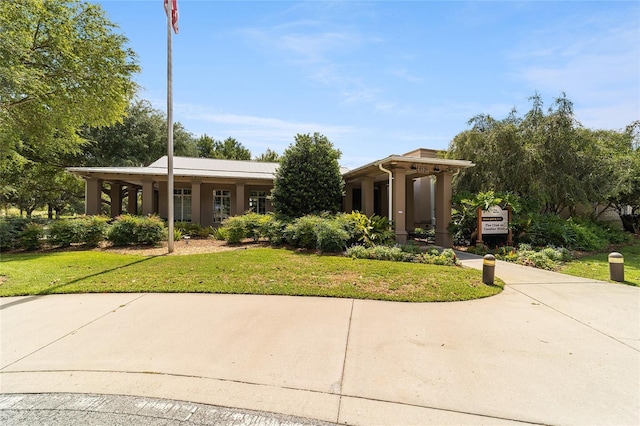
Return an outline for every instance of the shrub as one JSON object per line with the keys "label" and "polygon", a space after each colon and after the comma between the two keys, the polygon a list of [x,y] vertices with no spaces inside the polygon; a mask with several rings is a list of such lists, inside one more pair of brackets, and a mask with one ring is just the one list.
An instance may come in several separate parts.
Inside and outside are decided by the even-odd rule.
{"label": "shrub", "polygon": [[403,247],[399,246],[390,247],[388,246],[379,246],[365,247],[361,245],[356,245],[347,249],[346,255],[353,258],[408,262],[453,266],[460,265],[454,251],[450,249],[446,249],[441,253],[434,249],[431,250],[427,253],[417,253],[409,251],[403,251]]}
{"label": "shrub", "polygon": [[114,246],[122,246],[134,244],[149,245],[155,245],[167,237],[165,224],[158,216],[135,216],[126,214],[117,217],[109,230],[107,238]]}
{"label": "shrub", "polygon": [[315,230],[317,247],[321,252],[332,253],[344,252],[347,243],[350,238],[350,234],[343,228],[341,223],[337,220],[326,219],[318,223]]}
{"label": "shrub", "polygon": [[44,229],[43,225],[33,222],[26,225],[22,231],[18,234],[19,247],[30,251],[39,249],[42,245],[42,239],[44,236]]}
{"label": "shrub", "polygon": [[7,251],[19,247],[19,242],[18,237],[20,233],[30,222],[31,220],[20,217],[10,217],[4,218],[0,218],[0,251]]}
{"label": "shrub", "polygon": [[86,245],[90,247],[97,247],[99,243],[104,241],[107,230],[109,218],[102,216],[88,216],[81,219],[80,224],[81,236],[80,240]]}
{"label": "shrub", "polygon": [[212,231],[211,233],[212,237],[216,240],[222,241],[227,239],[227,235],[226,231],[224,227],[220,226],[221,227],[213,228],[212,226]]}
{"label": "shrub", "polygon": [[285,237],[284,235],[285,229],[288,223],[285,219],[278,216],[272,213],[264,215],[261,225],[261,234],[266,238],[267,238],[272,245],[281,245],[285,243]]}
{"label": "shrub", "polygon": [[234,216],[226,218],[223,222],[222,225],[223,230],[219,231],[224,233],[224,237],[229,244],[239,244],[246,236],[246,232],[244,224],[244,219],[240,216]]}
{"label": "shrub", "polygon": [[49,242],[52,246],[67,247],[74,243],[78,243],[80,238],[79,224],[76,220],[62,219],[51,221],[48,229],[49,235]]}
{"label": "shrub", "polygon": [[376,245],[381,245],[392,244],[395,240],[395,234],[392,229],[390,221],[385,217],[374,215],[369,217],[359,212],[353,212],[337,216],[345,223],[344,228],[352,235],[350,239],[352,244],[359,243],[369,247]]}
{"label": "shrub", "polygon": [[262,225],[264,221],[265,215],[262,215],[255,212],[248,212],[241,216],[245,232],[246,238],[250,238],[254,241],[258,241],[261,236],[262,232]]}
{"label": "shrub", "polygon": [[317,248],[316,226],[324,219],[319,216],[313,215],[306,215],[295,220],[290,224],[285,227],[284,235],[287,243],[293,246],[302,248],[313,249]]}

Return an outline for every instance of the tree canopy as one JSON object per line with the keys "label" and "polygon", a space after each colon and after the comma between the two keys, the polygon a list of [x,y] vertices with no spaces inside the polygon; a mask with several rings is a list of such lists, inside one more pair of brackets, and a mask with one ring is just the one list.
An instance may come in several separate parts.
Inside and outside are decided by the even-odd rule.
{"label": "tree canopy", "polygon": [[341,154],[326,137],[318,133],[311,134],[299,134],[295,136],[295,144],[290,145],[283,154],[274,181],[274,188],[272,192],[272,203],[275,211],[289,217],[299,217],[309,214],[314,214],[326,211],[334,213],[340,209],[344,183],[338,162]]}
{"label": "tree canopy", "polygon": [[456,135],[451,143],[447,154],[449,158],[472,160],[476,164],[474,168],[462,171],[455,182],[456,190],[474,192],[497,191],[517,194],[536,204],[541,213],[558,213],[566,208],[572,210],[581,205],[589,205],[593,203],[607,203],[631,187],[634,172],[638,177],[638,169],[633,167],[633,137],[631,131],[592,130],[584,128],[574,115],[572,103],[564,94],[555,100],[553,106],[544,112],[542,99],[536,94],[530,98],[532,107],[523,117],[519,117],[514,109],[504,120],[497,120],[488,115],[477,115],[469,121],[471,128]]}
{"label": "tree canopy", "polygon": [[195,141],[197,153],[197,157],[222,159],[243,160],[251,160],[251,155],[250,151],[234,138],[230,137],[227,138],[223,141],[218,141],[205,134]]}
{"label": "tree canopy", "polygon": [[[148,165],[162,156],[167,154],[167,121],[163,112],[153,108],[147,100],[135,100],[130,104],[122,121],[106,127],[95,127],[85,128],[82,133],[82,137],[86,139],[87,143],[83,145],[80,155],[75,159],[75,165],[90,166],[123,166],[132,167]],[[173,126],[174,138],[174,154],[180,156],[196,156],[196,147],[194,138],[183,126],[180,122],[174,122]]]}
{"label": "tree canopy", "polygon": [[137,86],[131,78],[139,69],[135,53],[126,47],[127,39],[116,32],[117,26],[109,21],[99,5],[75,0],[45,1],[35,0],[0,1],[0,104],[0,147],[11,150],[20,145],[27,146],[36,153],[76,151],[82,140],[76,132],[82,125],[106,126],[120,120]]}

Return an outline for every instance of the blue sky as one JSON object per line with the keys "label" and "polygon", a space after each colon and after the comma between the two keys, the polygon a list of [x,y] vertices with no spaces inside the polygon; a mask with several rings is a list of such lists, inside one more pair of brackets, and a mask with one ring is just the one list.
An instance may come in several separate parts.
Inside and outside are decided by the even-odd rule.
{"label": "blue sky", "polygon": [[[350,168],[393,154],[402,154],[419,147],[445,150],[454,136],[467,128],[467,120],[480,113],[502,119],[515,107],[521,115],[530,109],[529,97],[538,91],[548,107],[564,91],[573,102],[577,118],[588,128],[621,129],[640,117],[640,1],[521,1],[254,1],[178,0],[180,33],[173,36],[173,73],[174,119],[195,135],[207,134],[218,140],[233,136],[256,156],[270,148],[280,153],[293,142],[295,134],[321,132],[342,152],[341,164]],[[96,0],[129,39],[129,45],[138,55],[142,71],[135,79],[143,87],[138,97],[149,100],[157,109],[166,110],[166,19],[161,0],[130,1]]]}

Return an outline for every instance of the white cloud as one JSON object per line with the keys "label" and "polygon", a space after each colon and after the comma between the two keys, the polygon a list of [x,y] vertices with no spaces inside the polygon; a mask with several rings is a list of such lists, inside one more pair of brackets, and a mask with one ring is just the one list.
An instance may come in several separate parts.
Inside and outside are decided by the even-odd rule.
{"label": "white cloud", "polygon": [[262,117],[216,112],[209,107],[185,104],[175,104],[174,113],[183,123],[190,122],[189,128],[203,128],[208,130],[200,132],[195,132],[199,135],[206,133],[215,138],[223,138],[231,135],[251,149],[255,147],[264,148],[269,147],[276,150],[281,151],[293,142],[293,138],[298,133],[302,134],[319,132],[330,139],[354,134],[358,131],[356,127],[307,122],[290,121],[269,117]]}

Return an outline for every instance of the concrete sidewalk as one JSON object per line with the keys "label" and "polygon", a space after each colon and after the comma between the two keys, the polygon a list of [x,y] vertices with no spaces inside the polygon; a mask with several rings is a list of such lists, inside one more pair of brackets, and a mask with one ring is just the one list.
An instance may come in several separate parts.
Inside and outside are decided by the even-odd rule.
{"label": "concrete sidewalk", "polygon": [[[495,274],[509,284],[500,295],[468,302],[416,304],[343,299],[271,296],[186,294],[93,294],[0,298],[0,399],[0,408],[6,412],[27,405],[22,394],[45,393],[100,394],[158,398],[283,414],[342,424],[442,425],[447,424],[640,424],[640,288],[576,278],[499,262]],[[461,254],[465,266],[481,268],[481,258]],[[302,424],[294,420],[278,423],[267,416],[254,424]]]}

